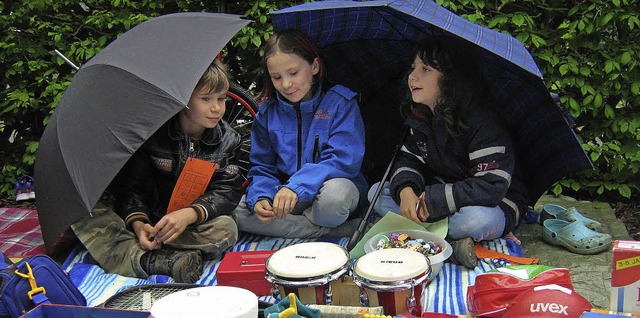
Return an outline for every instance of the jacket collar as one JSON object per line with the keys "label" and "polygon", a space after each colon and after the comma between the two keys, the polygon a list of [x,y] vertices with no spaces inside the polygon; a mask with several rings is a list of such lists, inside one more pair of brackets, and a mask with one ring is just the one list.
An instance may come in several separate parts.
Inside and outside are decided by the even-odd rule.
{"label": "jacket collar", "polygon": [[[188,137],[184,134],[180,125],[179,114],[169,120],[167,124],[167,130],[169,138],[173,140],[183,140]],[[222,131],[221,127],[222,121],[220,121],[215,127],[210,129],[206,129],[202,139],[200,141],[207,145],[213,145],[217,143],[222,135]]]}

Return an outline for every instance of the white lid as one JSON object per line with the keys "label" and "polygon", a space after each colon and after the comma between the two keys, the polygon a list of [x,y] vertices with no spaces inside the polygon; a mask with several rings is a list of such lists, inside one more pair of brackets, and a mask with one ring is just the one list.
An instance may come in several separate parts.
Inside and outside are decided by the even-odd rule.
{"label": "white lid", "polygon": [[355,273],[361,277],[374,282],[389,282],[402,281],[420,276],[428,270],[429,266],[427,259],[423,254],[408,249],[394,248],[373,251],[364,255],[358,259],[355,265]]}
{"label": "white lid", "polygon": [[257,297],[253,292],[241,288],[225,286],[206,286],[188,289],[173,293],[163,297],[153,304],[150,311],[153,318],[167,318],[222,317],[235,318],[258,317],[258,301]]}
{"label": "white lid", "polygon": [[308,242],[289,246],[277,251],[268,258],[266,265],[267,272],[280,277],[301,278],[315,277],[329,274],[339,269],[348,263],[348,254],[345,249],[338,245],[332,243],[322,242]]}

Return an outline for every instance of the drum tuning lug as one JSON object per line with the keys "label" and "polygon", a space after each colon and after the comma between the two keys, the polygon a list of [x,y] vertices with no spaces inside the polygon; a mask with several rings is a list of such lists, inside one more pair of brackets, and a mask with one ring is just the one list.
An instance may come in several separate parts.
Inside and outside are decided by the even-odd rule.
{"label": "drum tuning lug", "polygon": [[369,300],[368,295],[364,289],[363,288],[359,288],[359,298],[360,304],[364,307],[369,307]]}
{"label": "drum tuning lug", "polygon": [[414,296],[413,298],[413,295],[407,297],[407,301],[406,305],[408,313],[409,312],[413,312],[416,306],[416,301]]}
{"label": "drum tuning lug", "polygon": [[333,295],[330,284],[329,286],[325,292],[325,300],[324,298],[325,305],[330,305],[332,301],[332,297]]}
{"label": "drum tuning lug", "polygon": [[281,299],[280,297],[280,293],[278,288],[276,286],[272,285],[271,289],[272,297],[276,298],[277,299]]}

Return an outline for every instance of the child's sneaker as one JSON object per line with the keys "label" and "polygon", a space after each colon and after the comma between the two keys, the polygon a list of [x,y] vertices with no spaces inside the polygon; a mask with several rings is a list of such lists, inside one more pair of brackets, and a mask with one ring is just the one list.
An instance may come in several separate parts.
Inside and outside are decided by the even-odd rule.
{"label": "child's sneaker", "polygon": [[36,199],[35,198],[34,182],[32,176],[24,175],[17,179],[14,189],[16,189],[16,201],[23,201]]}

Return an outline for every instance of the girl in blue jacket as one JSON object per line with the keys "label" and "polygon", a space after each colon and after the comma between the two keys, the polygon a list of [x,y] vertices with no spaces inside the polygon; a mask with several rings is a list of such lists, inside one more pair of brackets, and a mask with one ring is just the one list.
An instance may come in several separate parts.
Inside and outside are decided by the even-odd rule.
{"label": "girl in blue jacket", "polygon": [[364,126],[356,99],[356,93],[341,85],[330,87],[326,84],[324,64],[318,52],[306,34],[298,30],[287,30],[271,37],[266,45],[263,65],[266,79],[265,100],[260,106],[252,127],[249,178],[251,182],[247,188],[246,201],[241,202],[237,210],[239,230],[268,236],[309,238],[323,236],[348,236],[357,228],[357,218],[345,223],[361,202],[361,196],[366,195],[367,184],[360,171],[365,148]]}

